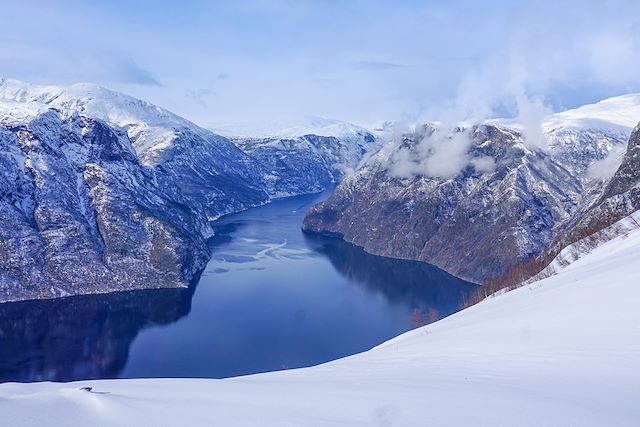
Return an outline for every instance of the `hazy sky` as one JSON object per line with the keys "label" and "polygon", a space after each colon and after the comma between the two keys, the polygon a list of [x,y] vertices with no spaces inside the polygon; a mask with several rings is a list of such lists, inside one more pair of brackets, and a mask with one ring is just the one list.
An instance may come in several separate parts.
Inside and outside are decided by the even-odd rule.
{"label": "hazy sky", "polygon": [[362,1],[356,0],[184,1],[53,1],[3,0],[0,9],[4,20],[0,30],[0,75],[40,83],[93,82],[152,101],[200,124],[213,127],[245,125],[262,127],[274,122],[294,122],[307,116],[331,117],[370,126],[385,120],[432,120],[444,115],[466,120],[469,116],[516,115],[526,103],[559,110],[615,95],[640,90],[640,1],[593,2],[585,1]]}

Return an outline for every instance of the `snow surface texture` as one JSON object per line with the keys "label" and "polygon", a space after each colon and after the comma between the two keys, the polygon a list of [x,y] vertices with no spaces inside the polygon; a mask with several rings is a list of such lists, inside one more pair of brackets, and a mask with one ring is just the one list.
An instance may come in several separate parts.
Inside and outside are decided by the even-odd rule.
{"label": "snow surface texture", "polygon": [[640,418],[640,406],[637,399],[640,390],[640,314],[636,307],[640,292],[640,230],[635,229],[606,243],[549,278],[491,298],[440,321],[402,335],[367,352],[315,367],[221,380],[106,380],[69,383],[0,384],[0,410],[3,422],[13,426],[32,425],[262,425],[266,426],[335,425],[423,426],[428,425],[635,426]]}

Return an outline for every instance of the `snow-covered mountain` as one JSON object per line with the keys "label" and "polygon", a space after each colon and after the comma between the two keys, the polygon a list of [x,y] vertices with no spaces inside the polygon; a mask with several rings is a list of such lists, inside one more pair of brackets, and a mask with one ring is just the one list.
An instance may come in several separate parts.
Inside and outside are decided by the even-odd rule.
{"label": "snow-covered mountain", "polygon": [[375,148],[376,139],[372,134],[361,128],[346,126],[340,128],[318,129],[312,134],[295,135],[289,131],[290,136],[278,136],[262,138],[235,138],[234,142],[259,163],[267,192],[271,196],[277,198],[312,192],[320,192],[336,184],[346,175],[353,173],[368,152]]}
{"label": "snow-covered mountain", "polygon": [[268,126],[219,126],[212,128],[217,132],[228,137],[240,148],[256,160],[262,173],[264,186],[269,195],[274,198],[280,198],[314,192],[320,192],[334,186],[346,175],[351,174],[368,154],[378,148],[378,139],[374,134],[361,126],[333,119],[318,117],[307,117],[301,120],[270,123]]}
{"label": "snow-covered mountain", "polygon": [[460,277],[479,283],[507,274],[516,266],[543,253],[578,214],[601,197],[604,187],[621,162],[632,129],[640,118],[640,95],[627,95],[547,117],[543,122],[540,131],[542,141],[533,141],[529,128],[507,120],[492,120],[472,126],[460,126],[449,131],[436,125],[425,125],[388,143],[352,176],[344,180],[328,200],[313,208],[305,219],[303,227],[308,231],[337,235],[375,254],[426,261]]}
{"label": "snow-covered mountain", "polygon": [[637,368],[640,357],[640,317],[637,306],[640,290],[640,228],[602,245],[555,276],[491,298],[444,319],[399,336],[367,352],[314,367],[220,380],[182,379],[94,380],[70,383],[0,384],[0,409],[4,421],[12,426],[33,425],[126,425],[132,423],[158,425],[194,425],[229,424],[241,426],[326,425],[468,426],[471,419],[475,425],[562,426],[636,426],[640,415],[637,397],[640,373]]}
{"label": "snow-covered mountain", "polygon": [[260,184],[260,173],[254,162],[228,139],[215,134],[153,104],[91,84],[78,84],[67,87],[40,86],[2,78],[0,82],[0,98],[26,103],[35,103],[59,110],[63,118],[76,114],[100,120],[126,133],[137,159],[141,165],[159,172],[156,178],[162,180],[162,185],[200,205],[211,218],[266,202],[268,198]]}
{"label": "snow-covered mountain", "polygon": [[0,100],[0,213],[0,301],[47,298],[85,293],[96,293],[128,289],[186,286],[209,259],[205,241],[209,228],[205,213],[191,208],[191,200],[181,195],[175,187],[166,187],[158,172],[141,165],[126,134],[100,120],[77,114],[65,114],[44,104]]}
{"label": "snow-covered mountain", "polygon": [[[556,237],[550,247],[535,260],[529,268],[523,268],[517,280],[525,280],[530,276],[538,273],[540,268],[547,265],[552,258],[556,264],[559,259],[570,257],[578,258],[592,246],[603,240],[608,240],[617,235],[625,234],[629,228],[637,225],[638,216],[632,215],[640,209],[640,124],[631,133],[627,148],[620,165],[612,177],[598,194],[595,200],[580,207],[577,213],[559,229]],[[546,272],[557,270],[558,266],[550,265]],[[627,222],[619,222],[623,218],[627,218]]]}
{"label": "snow-covered mountain", "polygon": [[[210,257],[204,240],[211,235],[210,221],[222,215],[266,203],[274,197],[320,191],[340,176],[333,171],[339,165],[354,167],[362,154],[360,144],[370,135],[350,134],[341,139],[307,135],[302,138],[306,144],[301,150],[247,148],[248,155],[227,138],[213,133],[150,103],[90,84],[79,84],[66,87],[41,86],[0,78],[0,210],[3,220],[0,224],[0,301],[44,298],[130,289],[187,286]],[[290,168],[281,169],[282,158],[296,159]],[[281,183],[273,185],[275,175]]]}

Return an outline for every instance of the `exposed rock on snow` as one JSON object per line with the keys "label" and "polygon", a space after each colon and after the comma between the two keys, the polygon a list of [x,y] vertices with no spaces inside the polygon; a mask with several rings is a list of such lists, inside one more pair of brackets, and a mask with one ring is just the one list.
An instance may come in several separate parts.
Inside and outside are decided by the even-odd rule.
{"label": "exposed rock on snow", "polygon": [[[581,207],[577,213],[561,227],[556,238],[550,248],[545,251],[539,258],[543,260],[555,259],[549,266],[535,277],[543,277],[556,271],[562,263],[563,259],[579,257],[597,242],[608,240],[620,234],[624,234],[636,225],[636,221],[640,218],[637,213],[640,209],[640,125],[638,125],[631,134],[626,152],[622,158],[622,162],[596,200]],[[523,275],[534,274],[539,272],[524,270]],[[622,218],[626,220],[619,222]]]}
{"label": "exposed rock on snow", "polygon": [[78,84],[67,87],[38,86],[3,78],[0,82],[0,98],[49,106],[58,110],[63,119],[76,114],[103,121],[113,128],[123,131],[128,137],[125,143],[130,144],[139,163],[147,168],[156,171],[160,184],[188,199],[193,204],[201,206],[211,218],[267,202],[268,198],[260,184],[261,176],[254,162],[228,139],[215,134],[192,123],[172,113],[147,102],[91,84]]}
{"label": "exposed rock on snow", "polygon": [[606,242],[622,236],[625,237],[635,230],[640,229],[640,210],[636,210],[634,213],[608,226],[564,247],[556,256],[551,263],[540,272],[526,281],[526,283],[532,283],[546,278],[556,274],[576,261],[592,252],[596,248]]}

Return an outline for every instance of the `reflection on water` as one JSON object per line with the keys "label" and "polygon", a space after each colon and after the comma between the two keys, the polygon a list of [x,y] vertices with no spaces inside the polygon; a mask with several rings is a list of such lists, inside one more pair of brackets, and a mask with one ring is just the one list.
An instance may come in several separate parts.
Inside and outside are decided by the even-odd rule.
{"label": "reflection on water", "polygon": [[65,381],[83,379],[116,378],[125,366],[128,357],[130,344],[142,328],[171,323],[189,314],[193,289],[167,289],[138,291],[99,295],[83,296],[61,299],[0,304],[0,381]]}
{"label": "reflection on water", "polygon": [[373,256],[354,246],[333,238],[302,234],[300,227],[305,211],[327,194],[292,198],[223,218],[215,223],[216,236],[209,242],[213,254],[198,283],[187,290],[153,290],[20,303],[0,304],[0,381],[68,380],[123,377],[201,377],[218,378],[313,365],[366,350],[410,329],[432,322],[458,310],[462,301],[476,287],[427,264]]}
{"label": "reflection on water", "polygon": [[418,326],[433,322],[460,309],[461,296],[469,296],[476,286],[425,263],[370,255],[360,248],[335,238],[309,234],[305,234],[305,239],[314,250],[328,258],[335,269],[345,277],[373,291],[382,293],[390,301],[408,306],[411,310],[412,323]]}

